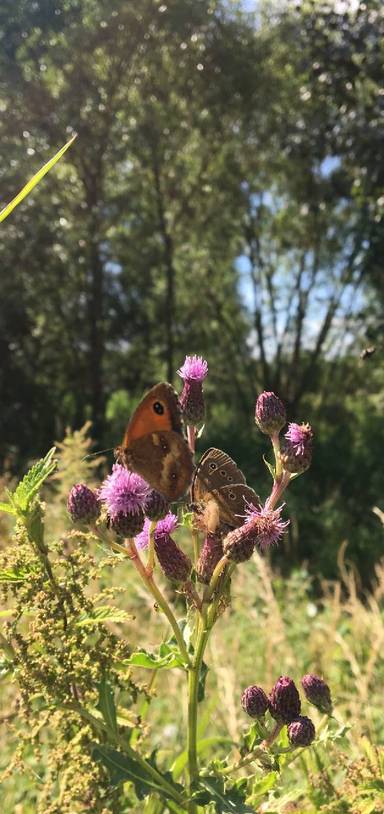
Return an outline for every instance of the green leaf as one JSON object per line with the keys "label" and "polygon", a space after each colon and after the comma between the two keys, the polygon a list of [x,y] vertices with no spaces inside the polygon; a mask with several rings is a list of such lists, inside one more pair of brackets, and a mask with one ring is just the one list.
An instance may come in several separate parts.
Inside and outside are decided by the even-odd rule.
{"label": "green leaf", "polygon": [[105,722],[109,730],[116,735],[118,730],[117,727],[117,720],[115,703],[113,690],[105,674],[99,684],[99,693],[98,708],[102,714]]}
{"label": "green leaf", "polygon": [[76,133],[55,155],[55,156],[48,161],[27,183],[5,208],[0,213],[0,222],[6,219],[16,206],[26,197],[45,175],[56,163],[71,145],[77,136]]}
{"label": "green leaf", "polygon": [[[93,750],[93,756],[95,760],[101,762],[107,768],[113,785],[117,785],[129,781],[134,784],[136,794],[138,799],[142,799],[149,794],[155,791],[165,797],[172,799],[172,794],[165,789],[159,779],[159,784],[154,777],[139,763],[133,758],[106,746],[96,745]],[[173,783],[171,784],[176,794],[180,794],[183,788]],[[169,778],[164,778],[169,785],[170,783]],[[163,776],[158,769],[156,771]]]}
{"label": "green leaf", "polygon": [[269,471],[273,480],[275,480],[275,469],[267,460],[264,454],[263,456],[263,460]]}
{"label": "green leaf", "polygon": [[244,793],[238,788],[234,787],[225,789],[225,784],[223,779],[213,775],[213,777],[200,777],[198,783],[199,789],[192,796],[193,800],[200,805],[206,805],[214,802],[216,814],[223,814],[229,812],[229,814],[255,814],[255,810],[244,803]]}
{"label": "green leaf", "polygon": [[3,502],[0,502],[0,511],[2,511],[11,514],[16,515],[16,511],[14,507],[11,504]]}
{"label": "green leaf", "polygon": [[177,647],[173,643],[163,642],[160,646],[157,652],[150,653],[142,648],[131,654],[131,656],[123,661],[124,665],[130,665],[154,670],[163,669],[171,669],[176,667],[183,668],[184,664],[181,658]]}
{"label": "green leaf", "polygon": [[10,497],[12,503],[16,510],[23,512],[27,511],[29,505],[34,496],[37,494],[45,480],[51,475],[57,466],[57,461],[53,458],[56,450],[54,446],[44,458],[38,461],[27,473],[17,487],[14,493]]}
{"label": "green leaf", "polygon": [[123,610],[110,606],[100,606],[93,609],[92,613],[85,613],[81,614],[75,624],[78,627],[90,626],[91,627],[101,623],[108,622],[122,623],[133,619],[134,617]]}
{"label": "green leaf", "polygon": [[26,581],[35,573],[36,573],[36,569],[34,569],[29,566],[23,566],[0,570],[0,582],[7,583],[20,583]]}
{"label": "green leaf", "polygon": [[252,789],[252,801],[255,802],[262,802],[267,792],[271,790],[275,785],[279,777],[279,772],[275,771],[271,771],[266,775],[255,782]]}

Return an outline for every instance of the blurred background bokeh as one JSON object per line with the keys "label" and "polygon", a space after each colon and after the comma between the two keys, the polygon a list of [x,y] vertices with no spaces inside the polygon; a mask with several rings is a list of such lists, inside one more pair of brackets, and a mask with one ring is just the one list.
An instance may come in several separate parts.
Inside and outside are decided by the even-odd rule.
{"label": "blurred background bokeh", "polygon": [[199,353],[208,360],[207,423],[200,450],[214,443],[234,456],[259,494],[267,494],[268,474],[260,460],[269,448],[254,426],[254,403],[260,390],[273,389],[287,404],[289,420],[310,420],[317,436],[312,469],[290,488],[287,507],[291,522],[285,543],[275,555],[282,571],[304,561],[312,574],[335,577],[338,551],[343,542],[363,584],[368,585],[383,548],[382,522],[374,507],[383,509],[384,387],[383,354],[384,250],[384,14],[382,2],[236,2],[217,0],[2,0],[0,11],[0,86],[1,200],[6,204],[30,176],[76,131],[79,137],[61,162],[1,227],[0,363],[0,455],[5,481],[50,447],[70,427],[77,430],[90,420],[95,450],[118,444],[131,411],[146,388],[162,378],[180,384],[176,372],[187,353]]}

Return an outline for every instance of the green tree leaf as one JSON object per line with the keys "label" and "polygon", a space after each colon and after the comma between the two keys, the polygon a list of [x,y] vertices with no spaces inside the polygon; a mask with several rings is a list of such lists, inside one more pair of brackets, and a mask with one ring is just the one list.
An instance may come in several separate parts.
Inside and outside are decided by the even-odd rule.
{"label": "green tree leaf", "polygon": [[0,213],[0,222],[6,219],[17,205],[26,197],[45,175],[57,162],[71,145],[77,136],[76,133],[42,168],[34,175],[12,200]]}
{"label": "green tree leaf", "polygon": [[36,569],[28,566],[23,565],[23,566],[0,570],[0,583],[19,583],[27,581],[31,576],[32,574],[36,573]]}
{"label": "green tree leaf", "polygon": [[11,514],[16,515],[16,511],[14,507],[11,504],[3,502],[0,502],[0,511]]}

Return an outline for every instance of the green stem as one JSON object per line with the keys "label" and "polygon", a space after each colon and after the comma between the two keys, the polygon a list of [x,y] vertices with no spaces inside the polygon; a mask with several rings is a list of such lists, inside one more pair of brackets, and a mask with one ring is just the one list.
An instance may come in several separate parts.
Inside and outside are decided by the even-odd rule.
{"label": "green stem", "polygon": [[281,477],[283,469],[281,460],[280,443],[279,434],[277,433],[273,435],[272,434],[271,438],[275,459],[275,479],[277,480]]}
{"label": "green stem", "polygon": [[[198,703],[198,695],[200,672],[204,654],[211,628],[207,626],[204,619],[200,619],[199,624],[194,658],[188,672],[188,761],[189,781],[190,791],[198,777],[197,746],[197,725]],[[189,804],[189,814],[196,814],[197,810],[197,806],[192,800]]]}
{"label": "green stem", "polygon": [[213,572],[210,583],[205,593],[204,598],[204,603],[207,604],[209,603],[216,588],[219,580],[221,576],[224,569],[229,562],[229,560],[225,554],[219,561],[216,566]]}
{"label": "green stem", "polygon": [[156,526],[156,521],[151,521],[149,531],[149,540],[148,557],[146,569],[149,575],[153,573],[155,562],[154,533]]}
{"label": "green stem", "polygon": [[127,538],[125,541],[125,552],[130,558],[139,575],[146,586],[167,618],[170,624],[176,639],[181,654],[186,664],[189,665],[190,661],[184,640],[180,629],[176,619],[171,609],[162,593],[154,581],[152,574],[148,574],[147,570],[141,560],[133,539]]}

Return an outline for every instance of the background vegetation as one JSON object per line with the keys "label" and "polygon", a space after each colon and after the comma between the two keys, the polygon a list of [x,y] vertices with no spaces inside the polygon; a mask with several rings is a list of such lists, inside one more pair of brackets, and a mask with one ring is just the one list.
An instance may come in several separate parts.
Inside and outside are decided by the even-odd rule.
{"label": "background vegetation", "polygon": [[[381,0],[274,2],[209,0],[2,0],[0,7],[0,89],[1,197],[4,204],[75,131],[79,137],[61,162],[1,227],[0,368],[0,455],[3,486],[9,485],[70,426],[76,430],[61,448],[60,470],[48,500],[47,531],[49,539],[67,542],[65,496],[73,482],[85,479],[91,484],[107,461],[86,462],[85,421],[97,450],[118,444],[132,407],[148,386],[163,378],[177,383],[176,371],[187,353],[203,354],[211,367],[205,390],[209,416],[200,449],[215,443],[234,456],[259,494],[265,494],[268,474],[259,463],[267,447],[253,426],[252,411],[257,393],[274,389],[287,404],[290,420],[310,420],[317,436],[312,469],[290,489],[287,508],[291,522],[285,542],[275,554],[276,570],[260,558],[237,578],[232,606],[208,656],[210,704],[202,730],[238,739],[244,725],[238,695],[253,680],[268,687],[279,673],[320,672],[333,687],[340,740],[297,761],[254,801],[270,814],[300,811],[306,814],[379,814],[383,813],[382,692],[384,665],[382,533],[383,488],[384,404],[383,337],[384,163],[382,157],[384,130],[384,12]],[[9,770],[4,783],[4,809],[19,814],[133,810],[130,801],[103,808],[98,778],[86,760],[87,730],[72,751],[68,774],[62,772],[72,720],[56,719],[41,735],[38,723],[19,717],[20,701],[11,688],[5,695],[1,721],[9,733],[0,768]],[[99,562],[93,575],[103,596],[117,596],[121,608],[135,611],[137,620],[110,627],[107,642],[118,631],[131,642],[158,643],[161,619],[155,618],[130,570],[103,573]],[[160,681],[151,709],[154,726],[144,730],[148,748],[159,738],[160,758],[181,748],[179,724],[186,710],[174,706],[177,681],[167,673]],[[9,523],[1,517],[1,545],[9,543]],[[22,759],[16,747],[24,736],[24,776],[17,775]],[[259,632],[250,648],[248,625]],[[363,360],[361,352],[372,345],[377,351]]]}
{"label": "background vegetation", "polygon": [[[1,5],[0,135],[2,148],[1,194],[5,203],[74,130],[80,135],[63,162],[1,228],[2,294],[0,305],[1,381],[1,455],[5,468],[18,469],[64,434],[65,426],[79,427],[90,418],[97,447],[114,446],[120,438],[131,408],[147,386],[162,378],[172,381],[186,351],[204,354],[211,368],[207,389],[221,405],[211,409],[204,443],[226,446],[261,492],[265,475],[256,465],[258,442],[252,432],[251,407],[259,390],[274,389],[288,403],[290,419],[310,418],[316,431],[317,449],[309,486],[298,484],[289,508],[292,518],[288,561],[307,559],[318,570],[334,576],[336,552],[343,538],[366,581],[382,546],[381,525],[371,510],[381,497],[383,482],[381,469],[383,390],[382,352],[384,164],[381,158],[383,131],[383,10],[381,2],[238,3],[221,0],[112,0],[58,0],[54,3],[5,0]],[[377,345],[376,355],[363,362],[359,353],[368,345]]]}

